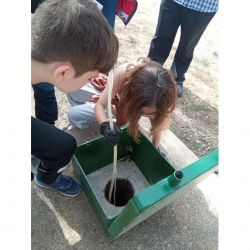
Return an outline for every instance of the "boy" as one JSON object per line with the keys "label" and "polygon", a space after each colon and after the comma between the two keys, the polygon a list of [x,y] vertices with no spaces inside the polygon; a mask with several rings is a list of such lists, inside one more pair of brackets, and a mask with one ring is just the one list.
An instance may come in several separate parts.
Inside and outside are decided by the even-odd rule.
{"label": "boy", "polygon": [[[118,54],[118,40],[104,17],[94,2],[90,0],[46,0],[40,4],[32,18],[31,77],[32,84],[43,82],[49,82],[63,92],[68,93],[78,90],[93,78],[97,76],[99,72],[108,73],[112,68],[116,62]],[[31,117],[31,154],[41,160],[35,180],[38,185],[44,187],[57,189],[63,194],[69,196],[75,196],[79,194],[81,190],[80,184],[72,178],[62,174],[73,155],[77,143],[73,137],[51,125]]]}

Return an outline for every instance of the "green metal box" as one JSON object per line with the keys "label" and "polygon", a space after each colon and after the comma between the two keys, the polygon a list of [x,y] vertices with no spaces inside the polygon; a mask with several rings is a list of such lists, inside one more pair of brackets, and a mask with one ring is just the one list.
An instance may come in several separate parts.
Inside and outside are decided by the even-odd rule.
{"label": "green metal box", "polygon": [[[184,168],[180,171],[176,171],[147,138],[141,132],[140,137],[140,142],[136,143],[127,132],[127,128],[123,128],[119,138],[119,142],[117,146],[117,159],[119,162],[128,159],[133,162],[138,171],[148,183],[147,187],[134,194],[124,206],[119,208],[119,212],[111,215],[107,213],[103,201],[107,202],[106,198],[101,199],[100,196],[105,196],[105,191],[101,185],[98,193],[91,183],[89,176],[99,173],[99,178],[105,178],[105,171],[101,172],[106,166],[113,163],[113,146],[108,146],[103,137],[98,138],[80,145],[76,150],[72,160],[73,169],[76,176],[80,182],[83,190],[91,205],[104,231],[110,239],[114,239],[126,232],[158,211],[194,187],[200,182],[217,169],[218,161],[218,149],[204,157]],[[111,204],[110,206],[116,207]]]}

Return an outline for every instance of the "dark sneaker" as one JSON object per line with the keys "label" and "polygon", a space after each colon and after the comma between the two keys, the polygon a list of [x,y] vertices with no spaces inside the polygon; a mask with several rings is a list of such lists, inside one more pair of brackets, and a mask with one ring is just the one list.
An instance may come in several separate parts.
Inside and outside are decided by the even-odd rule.
{"label": "dark sneaker", "polygon": [[50,184],[46,184],[39,180],[38,177],[37,172],[35,175],[35,181],[37,184],[38,185],[45,188],[54,188],[64,195],[74,197],[72,196],[77,196],[81,191],[81,187],[78,181],[77,181],[71,177],[60,174],[58,178],[52,183]]}

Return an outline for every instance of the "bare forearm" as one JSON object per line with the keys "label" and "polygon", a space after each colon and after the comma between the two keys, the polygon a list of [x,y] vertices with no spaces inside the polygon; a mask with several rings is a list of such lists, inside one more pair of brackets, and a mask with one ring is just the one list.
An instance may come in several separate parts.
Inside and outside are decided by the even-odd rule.
{"label": "bare forearm", "polygon": [[160,143],[161,137],[161,131],[157,131],[153,133],[153,143],[156,148],[158,148]]}
{"label": "bare forearm", "polygon": [[161,137],[161,131],[163,131],[169,129],[170,125],[170,117],[166,117],[165,121],[163,122],[161,126],[156,129],[158,130],[153,133],[153,143],[156,148],[158,148],[160,143]]}
{"label": "bare forearm", "polygon": [[104,108],[101,104],[97,103],[94,108],[95,115],[97,120],[99,124],[101,124],[106,121],[108,120],[108,119],[105,112]]}

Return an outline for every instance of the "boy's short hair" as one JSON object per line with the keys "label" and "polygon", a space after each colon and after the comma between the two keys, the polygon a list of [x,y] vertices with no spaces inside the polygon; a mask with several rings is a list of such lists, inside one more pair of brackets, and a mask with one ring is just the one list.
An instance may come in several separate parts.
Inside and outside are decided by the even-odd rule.
{"label": "boy's short hair", "polygon": [[49,63],[59,61],[66,62],[70,62],[74,68],[75,72],[75,77],[79,77],[87,71],[98,70],[103,73],[108,73],[117,61],[119,45],[118,40],[105,18],[95,3],[91,0],[46,0],[38,6],[32,20],[32,38],[31,57],[36,61],[43,63]]}

